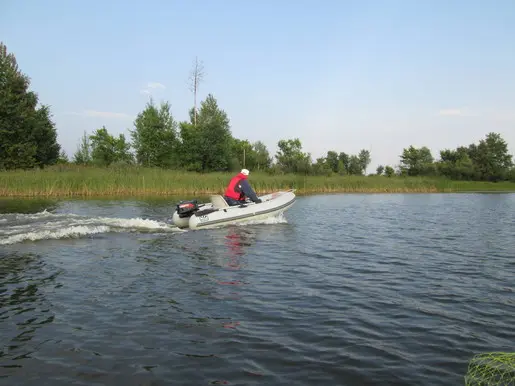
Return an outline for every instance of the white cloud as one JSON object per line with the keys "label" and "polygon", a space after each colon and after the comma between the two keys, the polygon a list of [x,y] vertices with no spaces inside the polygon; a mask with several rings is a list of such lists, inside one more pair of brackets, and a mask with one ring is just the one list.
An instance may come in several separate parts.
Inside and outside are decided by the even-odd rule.
{"label": "white cloud", "polygon": [[156,82],[148,82],[145,88],[141,89],[140,92],[142,94],[146,95],[150,95],[152,92],[152,90],[161,89],[165,89],[166,87],[162,83]]}
{"label": "white cloud", "polygon": [[159,88],[165,89],[166,88],[162,83],[156,82],[149,82],[147,85],[148,88],[154,88],[152,89]]}
{"label": "white cloud", "polygon": [[91,110],[85,110],[81,112],[70,112],[65,114],[70,115],[76,115],[86,117],[98,117],[116,119],[129,119],[134,118],[130,115],[125,113],[114,112],[110,112]]}
{"label": "white cloud", "polygon": [[451,108],[449,109],[443,109],[439,110],[438,114],[439,116],[458,117],[475,117],[484,119],[491,120],[506,122],[515,122],[515,114],[511,112],[495,109],[485,109],[479,110],[472,112],[471,110],[460,108]]}
{"label": "white cloud", "polygon": [[476,116],[478,115],[472,112],[467,109],[461,108],[450,108],[448,109],[443,109],[439,110],[438,115],[443,116],[450,116],[467,117]]}

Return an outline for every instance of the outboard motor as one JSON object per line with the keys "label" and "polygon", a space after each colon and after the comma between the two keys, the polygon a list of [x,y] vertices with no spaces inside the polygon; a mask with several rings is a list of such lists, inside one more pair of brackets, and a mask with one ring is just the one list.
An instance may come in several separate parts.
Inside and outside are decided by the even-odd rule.
{"label": "outboard motor", "polygon": [[199,208],[198,201],[196,200],[191,200],[189,201],[180,201],[176,206],[176,211],[180,218],[183,218],[188,217],[194,214]]}

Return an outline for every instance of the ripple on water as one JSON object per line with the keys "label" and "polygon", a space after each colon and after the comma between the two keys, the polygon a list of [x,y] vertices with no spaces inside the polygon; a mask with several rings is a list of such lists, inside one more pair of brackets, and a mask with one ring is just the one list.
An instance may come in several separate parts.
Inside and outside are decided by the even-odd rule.
{"label": "ripple on water", "polygon": [[[0,372],[12,385],[39,384],[43,378],[55,384],[275,384],[353,384],[443,385],[463,383],[468,360],[479,351],[512,351],[515,334],[513,264],[515,201],[508,196],[452,195],[338,195],[301,198],[287,214],[287,223],[231,227],[204,231],[168,232],[161,219],[170,217],[170,204],[68,202],[60,208],[95,213],[95,217],[85,215],[69,216],[60,212],[23,215],[0,215],[0,235],[10,237],[35,231],[35,224],[55,234],[68,226],[106,226],[109,230],[74,240],[33,238],[0,246],[0,335],[5,343],[0,354]],[[113,218],[106,217],[102,211],[109,210]]]}

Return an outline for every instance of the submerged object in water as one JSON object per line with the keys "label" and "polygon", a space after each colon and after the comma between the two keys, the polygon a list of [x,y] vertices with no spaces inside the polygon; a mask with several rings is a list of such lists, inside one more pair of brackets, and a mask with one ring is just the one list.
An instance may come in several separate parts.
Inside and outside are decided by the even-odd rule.
{"label": "submerged object in water", "polygon": [[294,204],[296,197],[293,190],[276,192],[258,197],[263,201],[261,203],[247,202],[241,205],[229,206],[223,197],[219,195],[212,195],[209,203],[200,203],[196,200],[186,201],[182,201],[178,203],[172,217],[172,221],[177,227],[182,228],[199,229],[257,219],[259,220],[275,216],[287,210]]}

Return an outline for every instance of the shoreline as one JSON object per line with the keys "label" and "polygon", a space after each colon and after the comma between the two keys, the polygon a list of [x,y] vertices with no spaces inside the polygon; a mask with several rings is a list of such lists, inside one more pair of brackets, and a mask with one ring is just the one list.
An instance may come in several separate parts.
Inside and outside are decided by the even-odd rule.
{"label": "shoreline", "polygon": [[[40,170],[14,171],[0,172],[0,198],[94,199],[99,198],[150,198],[183,197],[187,198],[206,197],[212,194],[223,194],[227,184],[234,173],[224,172],[199,173],[164,169],[135,167],[115,168],[87,167],[66,165],[50,167]],[[258,195],[276,191],[294,189],[297,196],[305,196],[327,194],[417,194],[440,193],[515,193],[515,182],[504,181],[498,182],[452,180],[439,177],[418,177],[396,176],[389,177],[373,175],[363,176],[334,174],[322,176],[287,174],[274,175],[257,171],[250,174],[249,181]]]}
{"label": "shoreline", "polygon": [[[111,192],[107,193],[95,192],[89,192],[86,194],[79,192],[69,192],[60,194],[59,192],[46,193],[40,192],[28,193],[16,192],[13,194],[0,194],[0,199],[44,199],[75,200],[80,199],[85,200],[108,199],[122,200],[131,199],[164,199],[171,198],[190,199],[207,198],[213,194],[222,194],[218,191],[191,191],[177,190],[179,191],[160,192],[140,191],[130,192]],[[304,197],[324,195],[337,195],[341,194],[354,195],[376,195],[383,194],[387,195],[396,194],[412,194],[416,195],[425,194],[515,194],[515,189],[511,190],[451,190],[447,189],[443,190],[431,189],[399,189],[395,190],[381,189],[344,190],[346,189],[330,190],[316,190],[304,191],[298,188],[295,192],[297,197]],[[257,195],[261,195],[273,192],[256,190]],[[288,188],[274,190],[288,190]]]}

